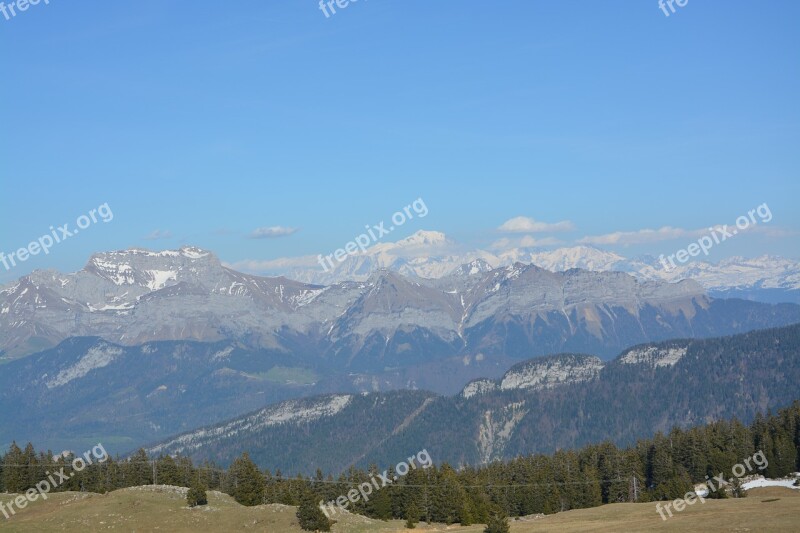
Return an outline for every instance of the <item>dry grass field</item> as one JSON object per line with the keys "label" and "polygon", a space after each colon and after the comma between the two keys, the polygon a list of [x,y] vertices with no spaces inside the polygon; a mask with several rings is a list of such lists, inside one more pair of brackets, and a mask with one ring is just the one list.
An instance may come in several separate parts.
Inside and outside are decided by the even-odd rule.
{"label": "dry grass field", "polygon": [[[260,532],[293,533],[302,531],[297,524],[294,507],[275,505],[242,507],[225,494],[209,492],[209,506],[191,509],[186,506],[182,489],[170,487],[137,487],[117,491],[105,495],[73,493],[52,494],[47,501],[36,501],[7,521],[0,515],[0,531],[12,533],[33,532],[59,532],[80,533],[106,531],[183,533],[249,531]],[[752,489],[746,499],[709,500],[704,504],[696,504],[666,521],[660,518],[653,503],[608,505],[596,508],[572,511],[529,520],[512,520],[512,533],[545,532],[593,532],[602,533],[638,531],[657,532],[751,532],[800,531],[800,491],[781,488]],[[402,521],[381,522],[354,515],[346,515],[333,528],[338,533],[397,532],[407,531]],[[483,526],[468,527],[420,524],[416,531],[479,533],[483,531]],[[0,500],[8,501],[12,496],[0,494]]]}

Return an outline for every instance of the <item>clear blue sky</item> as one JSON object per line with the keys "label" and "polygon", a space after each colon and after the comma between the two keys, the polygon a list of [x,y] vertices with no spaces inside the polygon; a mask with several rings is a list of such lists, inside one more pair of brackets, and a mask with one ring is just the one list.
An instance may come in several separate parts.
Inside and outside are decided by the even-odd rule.
{"label": "clear blue sky", "polygon": [[[8,272],[0,267],[0,284],[38,268],[79,269],[92,252],[138,246],[169,249],[188,243],[212,249],[227,261],[326,253],[421,196],[430,215],[398,230],[391,240],[421,229],[438,230],[467,245],[486,246],[501,235],[495,229],[511,217],[524,216],[546,222],[571,221],[576,230],[557,236],[569,243],[583,236],[670,226],[691,229],[727,222],[766,201],[783,236],[749,235],[719,247],[715,259],[730,254],[800,256],[796,233],[800,228],[800,1],[691,1],[666,18],[656,0],[459,2],[423,0],[359,0],[327,19],[313,0],[172,1],[100,2],[49,0],[0,23],[0,99],[0,250],[8,253],[107,201],[115,220],[91,228]],[[271,239],[247,238],[256,227],[299,227],[294,235]],[[615,248],[627,255],[674,250],[682,241]],[[147,241],[155,230],[171,237]]]}

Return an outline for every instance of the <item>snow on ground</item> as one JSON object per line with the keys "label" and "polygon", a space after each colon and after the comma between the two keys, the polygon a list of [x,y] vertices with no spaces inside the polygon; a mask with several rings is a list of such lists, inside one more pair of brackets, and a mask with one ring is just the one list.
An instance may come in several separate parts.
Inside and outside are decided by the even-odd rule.
{"label": "snow on ground", "polygon": [[263,428],[284,423],[305,423],[336,414],[347,406],[353,398],[351,395],[335,395],[315,400],[289,400],[276,405],[265,408],[255,413],[233,421],[219,425],[201,429],[181,435],[172,440],[149,449],[150,453],[156,454],[168,449],[175,454],[184,453],[188,450],[197,449],[203,443],[212,442],[219,438],[228,437],[242,433],[253,433]]}
{"label": "snow on ground", "polygon": [[110,280],[116,285],[130,285],[134,283],[134,270],[129,264],[103,260],[102,256],[95,256],[91,261],[95,267],[105,278]]}
{"label": "snow on ground", "polygon": [[134,309],[134,303],[125,303],[118,305],[104,305],[103,307],[97,308],[93,307],[90,303],[87,303],[87,306],[90,312],[105,311],[113,310],[116,311],[125,311]]}
{"label": "snow on ground", "polygon": [[150,275],[151,279],[146,286],[152,290],[158,290],[166,286],[168,281],[175,281],[177,276],[177,272],[172,270],[145,270]]}
{"label": "snow on ground", "polygon": [[61,371],[56,377],[46,382],[47,389],[52,389],[64,385],[75,379],[81,378],[93,370],[107,366],[117,357],[123,354],[123,349],[116,347],[102,344],[91,348],[77,363],[70,367]]}
{"label": "snow on ground", "polygon": [[769,479],[761,477],[744,483],[743,488],[747,490],[755,488],[772,487],[776,486],[779,487],[785,487],[793,489],[800,489],[800,487],[794,485],[796,478],[784,479]]}
{"label": "snow on ground", "polygon": [[213,361],[225,360],[229,358],[234,349],[233,345],[225,348],[225,349],[218,351],[211,356]]}
{"label": "snow on ground", "polygon": [[[800,473],[796,473],[785,479],[769,479],[762,476],[757,476],[753,478],[750,476],[743,478],[747,481],[742,482],[742,486],[746,491],[754,488],[773,487],[784,487],[792,489],[800,489],[800,487],[794,486],[795,480],[800,478]],[[694,488],[695,493],[702,497],[708,496],[709,490],[705,484],[697,484]]]}
{"label": "snow on ground", "polygon": [[211,254],[201,249],[193,247],[184,247],[180,249],[180,253],[185,257],[192,259],[198,259],[203,258]]}

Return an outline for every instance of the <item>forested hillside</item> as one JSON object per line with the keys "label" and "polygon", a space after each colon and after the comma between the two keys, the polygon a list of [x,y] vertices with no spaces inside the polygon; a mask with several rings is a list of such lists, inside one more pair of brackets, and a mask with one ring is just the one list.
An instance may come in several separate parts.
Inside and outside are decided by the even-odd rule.
{"label": "forested hillside", "polygon": [[[761,451],[767,463],[765,470],[754,468],[748,473],[779,477],[800,470],[800,400],[771,416],[758,415],[749,427],[734,419],[683,430],[676,428],[622,449],[609,442],[592,444],[577,450],[564,450],[549,455],[535,454],[476,468],[455,468],[431,454],[435,464],[429,468],[412,468],[406,475],[375,491],[368,500],[349,505],[348,509],[376,518],[396,518],[466,524],[487,522],[490,513],[498,512],[512,516],[556,512],[617,502],[664,500],[682,497],[696,483],[721,474],[729,480],[733,466]],[[126,459],[110,459],[77,472],[70,466],[72,456],[54,460],[51,452],[36,452],[30,443],[23,451],[15,443],[0,461],[0,490],[22,493],[52,472],[63,469],[69,480],[56,490],[106,492],[125,487],[154,483],[224,490],[242,504],[282,503],[288,505],[333,500],[386,470],[390,480],[397,474],[391,466],[419,450],[407,450],[391,462],[362,469],[352,468],[335,478],[320,471],[310,477],[278,471],[260,470],[246,453],[236,459],[227,471],[210,464],[195,466],[188,457],[148,457],[143,450]],[[714,496],[727,497],[721,490]]]}
{"label": "forested hillside", "polygon": [[[384,463],[411,450],[428,449],[438,460],[457,465],[474,465],[534,453],[549,452],[609,440],[621,446],[676,426],[685,427],[736,417],[749,424],[757,412],[788,405],[800,395],[800,325],[713,339],[668,341],[629,348],[612,362],[602,363],[596,358],[570,354],[534,359],[513,367],[501,380],[481,380],[468,385],[461,394],[447,398],[417,391],[317,397],[290,404],[278,404],[226,423],[192,431],[147,449],[156,452],[189,454],[195,461],[213,459],[226,464],[246,449],[260,467],[311,474],[318,468],[338,474],[352,464],[366,466],[371,462]],[[284,415],[288,411],[321,413],[314,417]],[[327,453],[313,453],[321,442]]]}

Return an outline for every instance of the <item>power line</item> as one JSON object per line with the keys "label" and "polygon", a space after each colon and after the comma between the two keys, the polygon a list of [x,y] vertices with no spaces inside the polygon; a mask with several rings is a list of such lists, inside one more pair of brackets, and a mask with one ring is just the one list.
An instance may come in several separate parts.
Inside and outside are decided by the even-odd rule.
{"label": "power line", "polygon": [[[573,481],[559,481],[536,483],[502,484],[489,483],[478,485],[458,485],[463,488],[484,488],[488,489],[499,488],[564,486],[571,485],[584,485],[623,482],[627,479],[617,478],[613,479]],[[356,487],[375,478],[373,477],[363,481],[353,481],[321,480],[290,477],[273,478],[270,482],[277,483],[298,483],[314,485],[319,484],[325,484]],[[217,472],[226,475],[230,474],[228,470],[216,468],[197,466],[182,466],[176,463],[176,468]],[[384,486],[416,488],[436,488],[441,486],[435,484],[427,485],[401,483],[400,485],[394,483],[402,478],[396,478],[389,484]],[[122,462],[114,463],[118,465],[135,464],[153,466],[154,480],[157,472],[157,461],[153,460],[145,462],[141,461]],[[58,462],[52,465],[38,464],[27,465],[21,464],[11,464],[5,465],[0,463],[0,467],[44,467],[59,466]],[[86,468],[106,464],[105,462],[89,464]],[[65,466],[71,466],[68,462]]]}

